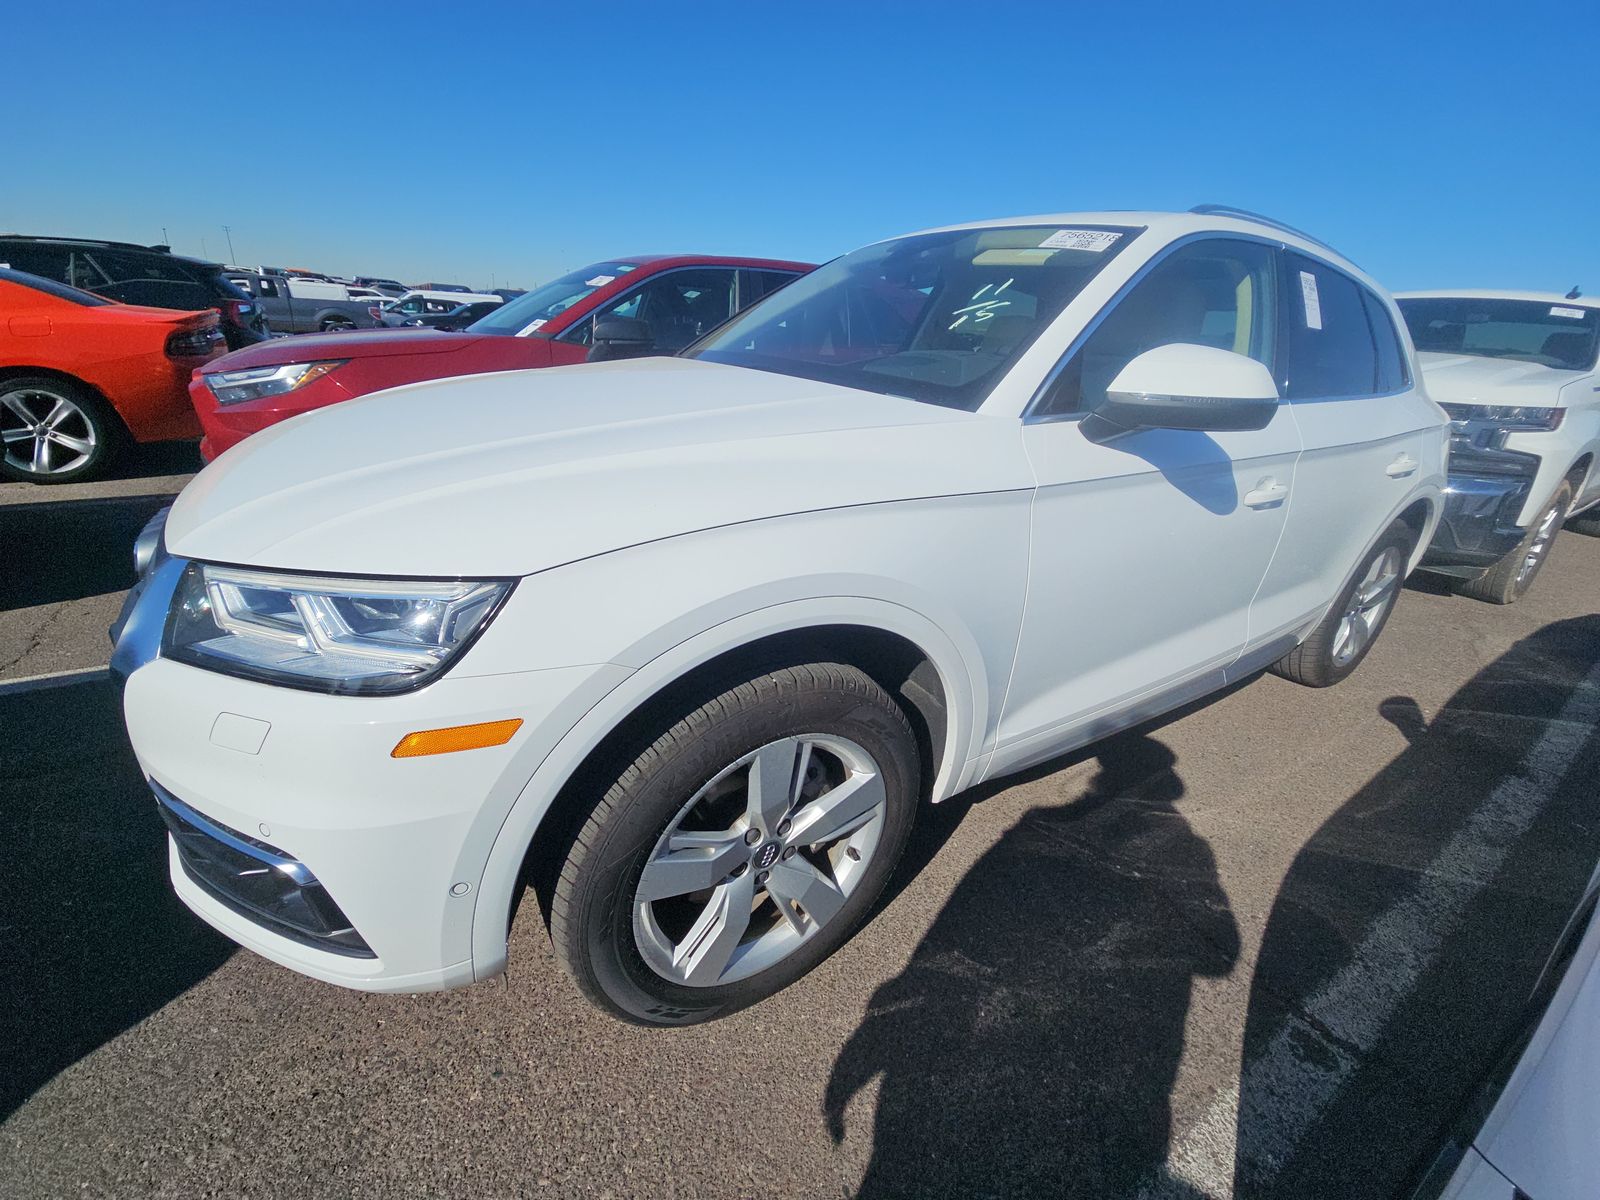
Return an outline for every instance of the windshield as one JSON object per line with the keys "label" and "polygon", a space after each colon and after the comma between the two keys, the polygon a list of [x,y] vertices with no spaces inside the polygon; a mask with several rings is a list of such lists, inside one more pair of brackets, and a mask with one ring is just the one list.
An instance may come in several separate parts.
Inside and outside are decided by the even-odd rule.
{"label": "windshield", "polygon": [[976,409],[1034,338],[1139,231],[1124,227],[1051,225],[970,229],[918,235],[864,247],[800,278],[705,339],[689,352],[690,357],[796,376],[958,408]]}
{"label": "windshield", "polygon": [[1516,359],[1565,370],[1587,370],[1595,366],[1600,335],[1600,308],[1546,301],[1446,297],[1401,299],[1397,302],[1418,351]]}
{"label": "windshield", "polygon": [[468,332],[479,334],[515,335],[525,331],[535,333],[545,324],[618,277],[637,269],[637,264],[622,262],[602,262],[590,265],[510,300],[468,327]]}

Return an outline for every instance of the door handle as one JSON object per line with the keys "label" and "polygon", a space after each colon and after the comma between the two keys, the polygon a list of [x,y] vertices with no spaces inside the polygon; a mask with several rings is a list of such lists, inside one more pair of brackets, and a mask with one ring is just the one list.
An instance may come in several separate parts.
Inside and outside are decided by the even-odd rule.
{"label": "door handle", "polygon": [[1386,469],[1386,474],[1392,478],[1402,478],[1415,472],[1419,464],[1417,460],[1407,453],[1402,452]]}
{"label": "door handle", "polygon": [[1277,482],[1274,478],[1268,477],[1258,482],[1256,488],[1246,493],[1243,498],[1243,502],[1247,507],[1260,508],[1277,504],[1286,498],[1289,491],[1288,487]]}

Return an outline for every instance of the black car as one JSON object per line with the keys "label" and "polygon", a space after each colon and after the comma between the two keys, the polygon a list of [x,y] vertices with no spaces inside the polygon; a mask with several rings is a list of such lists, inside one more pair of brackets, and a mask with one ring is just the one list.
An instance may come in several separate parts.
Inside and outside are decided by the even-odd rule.
{"label": "black car", "polygon": [[169,247],[86,239],[0,234],[0,265],[73,286],[127,304],[192,311],[216,309],[229,348],[235,349],[265,340],[269,335],[266,319],[254,299],[225,278],[223,265],[172,254]]}

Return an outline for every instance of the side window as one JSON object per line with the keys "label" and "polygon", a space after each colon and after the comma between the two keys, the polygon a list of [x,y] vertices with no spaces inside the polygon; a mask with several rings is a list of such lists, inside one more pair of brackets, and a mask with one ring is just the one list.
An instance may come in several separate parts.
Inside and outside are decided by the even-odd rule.
{"label": "side window", "polygon": [[591,319],[583,321],[562,339],[590,345],[593,323],[611,316],[641,319],[649,326],[657,352],[671,354],[683,349],[732,315],[735,270],[731,268],[700,268],[664,272],[646,280],[633,290],[596,312]]}
{"label": "side window", "polygon": [[256,288],[260,296],[266,298],[279,298],[280,290],[275,279],[268,277],[261,277],[256,280]]}
{"label": "side window", "polygon": [[411,315],[420,315],[423,311],[424,299],[421,297],[412,297],[399,306],[398,311]]}
{"label": "side window", "polygon": [[1280,376],[1284,392],[1290,400],[1374,395],[1378,376],[1378,355],[1359,285],[1339,271],[1291,251],[1283,256],[1286,266],[1284,318],[1285,358]]}
{"label": "side window", "polygon": [[1054,380],[1039,411],[1053,416],[1089,412],[1104,401],[1107,387],[1132,359],[1153,348],[1174,343],[1197,344],[1237,352],[1273,367],[1276,330],[1274,250],[1256,243],[1219,239],[1191,243],[1173,252],[1159,263],[1108,311]]}
{"label": "side window", "polygon": [[[65,248],[24,244],[0,248],[0,260],[14,269],[73,286],[88,286],[74,282],[72,267],[73,254]],[[96,274],[93,281],[98,284],[105,282]]]}
{"label": "side window", "polygon": [[798,277],[794,272],[749,269],[742,271],[741,289],[739,300],[741,307],[748,307]]}
{"label": "side window", "polygon": [[1387,309],[1371,292],[1362,289],[1362,299],[1365,306],[1377,353],[1377,368],[1376,389],[1380,394],[1398,391],[1410,385],[1410,380],[1400,339]]}

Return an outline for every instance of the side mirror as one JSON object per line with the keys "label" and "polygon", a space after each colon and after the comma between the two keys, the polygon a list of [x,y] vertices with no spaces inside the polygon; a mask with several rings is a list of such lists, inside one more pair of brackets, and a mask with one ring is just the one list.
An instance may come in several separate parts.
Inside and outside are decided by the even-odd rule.
{"label": "side mirror", "polygon": [[1268,369],[1256,360],[1234,352],[1194,344],[1172,343],[1143,352],[1123,367],[1108,388],[1104,402],[1084,421],[1085,434],[1097,442],[1139,428],[1161,428],[1196,431],[1242,431],[1262,429],[1271,422],[1279,403],[1278,389]]}
{"label": "side mirror", "polygon": [[612,316],[596,321],[587,360],[593,362],[618,360],[649,355],[654,350],[654,339],[648,324],[641,319]]}

